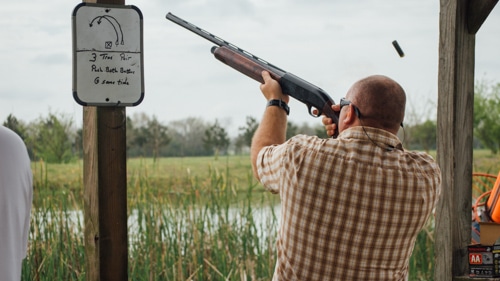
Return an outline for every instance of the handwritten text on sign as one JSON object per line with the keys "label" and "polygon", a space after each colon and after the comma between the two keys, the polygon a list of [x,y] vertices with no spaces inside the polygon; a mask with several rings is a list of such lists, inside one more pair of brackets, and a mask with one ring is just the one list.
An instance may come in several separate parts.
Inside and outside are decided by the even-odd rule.
{"label": "handwritten text on sign", "polygon": [[142,23],[142,14],[135,6],[107,5],[83,3],[76,7],[73,13],[73,94],[76,101],[83,105],[106,106],[134,106],[140,103],[144,97]]}

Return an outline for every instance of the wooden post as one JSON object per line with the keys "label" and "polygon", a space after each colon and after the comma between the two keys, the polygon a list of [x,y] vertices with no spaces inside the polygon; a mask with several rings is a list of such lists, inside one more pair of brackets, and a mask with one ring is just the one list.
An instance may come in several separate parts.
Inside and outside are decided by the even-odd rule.
{"label": "wooden post", "polygon": [[467,274],[468,265],[467,246],[470,242],[471,220],[472,151],[472,133],[474,86],[474,61],[475,35],[468,34],[467,25],[467,1],[461,0],[440,0],[439,68],[438,79],[438,120],[437,159],[442,172],[442,194],[436,210],[435,247],[436,260],[435,265],[435,281],[451,280],[455,276],[462,276]]}
{"label": "wooden post", "polygon": [[468,3],[468,10],[467,8],[468,14],[467,20],[468,32],[471,34],[476,34],[481,26],[497,3],[499,0],[469,0]]}
{"label": "wooden post", "polygon": [[435,245],[435,281],[462,280],[468,280],[468,262],[467,247],[470,243],[471,223],[472,150],[473,132],[474,80],[475,46],[475,34],[478,30],[498,0],[440,0],[439,70],[438,79],[438,126],[437,157],[442,173],[442,195],[436,210]]}
{"label": "wooden post", "polygon": [[[85,236],[86,274],[87,281],[128,280],[128,244],[127,221],[127,179],[126,156],[126,112],[125,107],[96,107],[88,106],[83,108],[84,162],[84,208]],[[108,4],[125,4],[123,0],[98,0],[97,3]]]}
{"label": "wooden post", "polygon": [[126,122],[125,107],[97,107],[98,155],[98,172],[99,222],[99,250],[100,280],[128,280],[128,257],[127,212],[126,145]]}
{"label": "wooden post", "polygon": [[87,281],[110,280],[128,280],[128,255],[126,169],[126,116],[124,107],[84,107],[83,111],[84,119],[84,207],[86,271]]}
{"label": "wooden post", "polygon": [[99,188],[98,173],[98,159],[97,142],[98,138],[97,125],[97,107],[83,107],[83,142],[84,162],[83,173],[84,195],[84,218],[85,230],[84,237],[85,243],[86,281],[95,281],[99,280],[99,274],[100,270],[99,263],[99,200],[98,192]]}

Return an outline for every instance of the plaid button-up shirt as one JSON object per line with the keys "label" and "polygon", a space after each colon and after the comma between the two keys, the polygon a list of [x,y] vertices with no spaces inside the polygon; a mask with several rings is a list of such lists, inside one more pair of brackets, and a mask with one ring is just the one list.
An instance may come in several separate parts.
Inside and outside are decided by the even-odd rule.
{"label": "plaid button-up shirt", "polygon": [[272,192],[279,193],[281,198],[281,221],[277,242],[278,257],[273,280],[403,280],[407,278],[409,260],[418,234],[432,213],[440,193],[441,177],[438,165],[428,154],[403,150],[399,139],[391,133],[370,127],[353,127],[342,132],[337,139],[324,139],[301,135],[292,138],[282,145],[265,147],[260,151],[257,162],[259,176],[263,185]]}

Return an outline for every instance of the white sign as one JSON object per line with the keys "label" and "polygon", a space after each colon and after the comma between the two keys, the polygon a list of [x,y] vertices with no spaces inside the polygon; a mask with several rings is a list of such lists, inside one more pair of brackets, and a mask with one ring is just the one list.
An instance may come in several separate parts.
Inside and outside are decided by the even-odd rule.
{"label": "white sign", "polygon": [[81,3],[75,7],[72,17],[73,47],[73,96],[77,103],[86,106],[136,106],[144,99],[143,48],[143,19],[142,14],[138,8],[134,6]]}

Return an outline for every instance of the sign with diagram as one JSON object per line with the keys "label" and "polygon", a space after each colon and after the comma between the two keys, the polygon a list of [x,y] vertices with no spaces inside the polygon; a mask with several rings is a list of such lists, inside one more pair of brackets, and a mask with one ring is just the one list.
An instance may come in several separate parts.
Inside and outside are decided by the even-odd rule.
{"label": "sign with diagram", "polygon": [[73,96],[77,103],[86,106],[136,106],[144,99],[143,46],[143,16],[139,9],[135,6],[82,3],[75,7],[72,16],[73,55]]}

